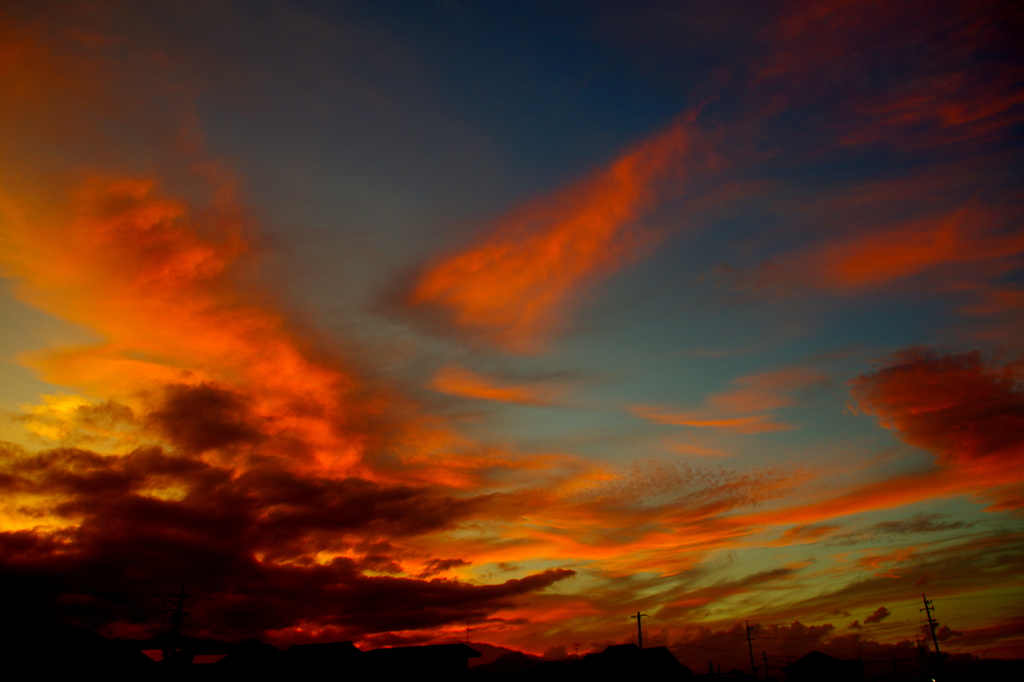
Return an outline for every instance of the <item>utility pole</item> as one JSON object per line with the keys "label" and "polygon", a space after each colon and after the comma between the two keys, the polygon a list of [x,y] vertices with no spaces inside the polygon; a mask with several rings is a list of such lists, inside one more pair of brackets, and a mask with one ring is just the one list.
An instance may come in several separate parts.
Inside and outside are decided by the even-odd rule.
{"label": "utility pole", "polygon": [[579,651],[580,643],[573,643],[573,644],[575,651],[575,658],[579,660]]}
{"label": "utility pole", "polygon": [[750,633],[754,628],[749,625],[749,621],[746,621],[746,632],[748,644],[748,649],[750,658],[750,662],[752,671],[752,675],[756,678],[757,674],[757,669],[754,660],[752,649],[752,643]]}
{"label": "utility pole", "polygon": [[184,592],[184,584],[182,581],[179,593],[163,599],[163,603],[168,603],[172,607],[168,610],[170,613],[171,630],[167,644],[163,650],[163,657],[165,660],[173,658],[176,654],[180,637],[180,628],[183,618],[189,614],[183,610],[183,605],[186,597],[191,596]]}
{"label": "utility pole", "polygon": [[641,614],[638,610],[636,616],[631,616],[631,619],[636,619],[638,622],[638,644],[640,649],[643,650],[642,624],[642,617],[650,617],[646,614]]}
{"label": "utility pole", "polygon": [[931,617],[931,613],[934,608],[931,601],[927,599],[924,593],[922,593],[924,608],[918,610],[926,612],[927,619],[931,632],[935,648],[937,662],[940,669],[942,665],[942,660],[936,633],[936,627],[939,623]]}
{"label": "utility pole", "polygon": [[765,678],[767,679],[769,676],[769,669],[767,657],[765,650],[762,650],[763,660],[764,664]]}
{"label": "utility pole", "polygon": [[931,671],[933,666],[929,658],[929,652],[924,644],[918,635],[915,635],[915,641],[921,664],[924,671],[929,672]]}

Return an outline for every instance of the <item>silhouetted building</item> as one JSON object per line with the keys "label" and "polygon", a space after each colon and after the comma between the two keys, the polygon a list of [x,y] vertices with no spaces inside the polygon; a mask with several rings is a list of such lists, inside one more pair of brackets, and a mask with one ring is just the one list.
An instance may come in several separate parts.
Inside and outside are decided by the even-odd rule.
{"label": "silhouetted building", "polygon": [[516,651],[512,651],[501,656],[488,664],[478,665],[470,668],[469,674],[471,678],[497,682],[510,682],[524,680],[531,682],[564,682],[568,679],[567,668],[573,663],[575,659],[545,660]]}
{"label": "silhouetted building", "polygon": [[285,654],[274,646],[255,639],[249,639],[232,646],[229,652],[225,657],[213,664],[218,678],[229,681],[237,679],[256,680],[277,676],[286,670],[285,659]]}
{"label": "silhouetted building", "polygon": [[[17,629],[10,623],[0,630],[0,652],[3,656],[6,679],[76,679],[88,674],[105,679],[149,679],[159,672],[158,664],[129,644],[119,641],[112,641],[92,632],[56,625]],[[16,674],[16,666],[22,667],[24,673]]]}
{"label": "silhouetted building", "polygon": [[763,680],[767,678],[757,678],[749,672],[734,668],[724,672],[719,669],[715,671],[698,675],[698,678],[702,680],[721,680],[724,682],[730,680],[748,680],[752,681],[758,679]]}
{"label": "silhouetted building", "polygon": [[365,654],[350,641],[292,645],[284,652],[286,664],[292,669],[298,670],[317,669],[350,670],[361,667],[363,658]]}
{"label": "silhouetted building", "polygon": [[376,675],[389,675],[402,676],[401,679],[416,679],[428,677],[432,679],[459,679],[468,675],[468,659],[481,657],[480,653],[466,645],[454,644],[396,647],[371,650],[363,653],[362,658],[367,672]]}
{"label": "silhouetted building", "polygon": [[589,654],[572,664],[569,669],[571,679],[588,680],[621,679],[626,676],[640,674],[651,678],[678,680],[696,680],[697,676],[685,666],[664,646],[640,649],[636,644],[631,644],[609,646],[602,652]]}
{"label": "silhouetted building", "polygon": [[863,662],[857,659],[849,660],[839,659],[817,651],[813,651],[782,669],[786,675],[786,682],[818,682],[823,679],[832,682],[863,682]]}

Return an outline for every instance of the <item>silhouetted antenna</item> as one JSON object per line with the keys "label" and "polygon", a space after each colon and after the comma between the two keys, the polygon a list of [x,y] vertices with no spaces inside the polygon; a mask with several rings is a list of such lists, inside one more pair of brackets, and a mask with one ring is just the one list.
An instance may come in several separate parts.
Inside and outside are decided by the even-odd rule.
{"label": "silhouetted antenna", "polygon": [[640,649],[643,649],[642,624],[642,617],[650,617],[646,614],[641,614],[638,610],[636,616],[631,616],[631,619],[636,619],[638,622],[638,645]]}
{"label": "silhouetted antenna", "polygon": [[580,643],[573,643],[573,644],[575,651],[575,658],[578,659],[579,657],[579,651]]}
{"label": "silhouetted antenna", "polygon": [[941,669],[942,663],[941,654],[936,634],[936,626],[938,625],[938,621],[934,620],[931,615],[931,612],[934,607],[932,605],[932,601],[928,600],[923,592],[922,597],[924,605],[924,609],[919,609],[919,611],[924,611],[930,628],[935,648],[937,663]]}
{"label": "silhouetted antenna", "polygon": [[166,612],[170,613],[171,631],[167,641],[167,645],[163,650],[163,657],[165,660],[173,657],[178,649],[178,644],[180,637],[180,628],[183,618],[189,615],[183,608],[184,602],[186,597],[191,596],[184,592],[184,584],[182,581],[179,593],[163,599],[163,602],[172,605]]}
{"label": "silhouetted antenna", "polygon": [[752,675],[756,678],[757,674],[757,669],[754,660],[752,649],[752,642],[750,634],[754,628],[749,625],[749,621],[745,621],[746,625],[746,631],[750,661],[752,671]]}

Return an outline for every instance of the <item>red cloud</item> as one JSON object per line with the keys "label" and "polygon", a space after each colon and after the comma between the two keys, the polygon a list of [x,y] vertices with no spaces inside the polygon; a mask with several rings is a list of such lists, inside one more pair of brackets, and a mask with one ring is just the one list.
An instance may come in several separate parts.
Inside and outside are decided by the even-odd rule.
{"label": "red cloud", "polygon": [[883,425],[896,431],[907,442],[935,453],[939,464],[952,470],[955,476],[980,486],[1012,486],[1024,480],[1024,391],[1021,386],[1024,368],[1019,362],[1000,365],[984,361],[980,353],[944,354],[934,350],[912,349],[895,355],[893,364],[854,379],[852,392],[861,411],[878,416]]}

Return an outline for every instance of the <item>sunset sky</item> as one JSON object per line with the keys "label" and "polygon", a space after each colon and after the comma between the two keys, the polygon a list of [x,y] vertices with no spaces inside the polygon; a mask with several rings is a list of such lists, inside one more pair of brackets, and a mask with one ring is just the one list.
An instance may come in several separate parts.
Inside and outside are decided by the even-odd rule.
{"label": "sunset sky", "polygon": [[780,658],[812,649],[889,657],[922,634],[921,593],[934,601],[945,651],[1024,657],[1024,10],[1010,2],[822,0],[802,2],[112,2],[0,2],[0,574],[22,617],[55,618],[114,637],[145,637],[166,630],[160,597],[187,583],[187,635],[288,643],[353,639],[360,648],[468,639],[551,656],[630,640],[641,610],[648,642],[669,645],[695,669],[713,656],[746,656],[744,622],[757,624],[755,648]]}

